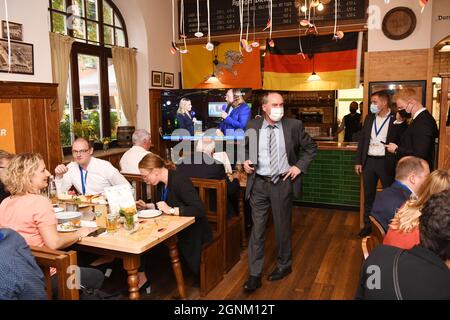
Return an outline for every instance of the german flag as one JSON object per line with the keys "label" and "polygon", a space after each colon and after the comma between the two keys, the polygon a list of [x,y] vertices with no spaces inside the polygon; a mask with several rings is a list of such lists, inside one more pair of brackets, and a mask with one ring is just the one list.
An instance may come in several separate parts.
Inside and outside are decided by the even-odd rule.
{"label": "german flag", "polygon": [[[361,35],[358,33],[346,33],[343,39],[336,41],[332,39],[332,35],[314,36],[312,35],[301,37],[301,44],[303,49],[304,57],[300,54],[299,37],[291,38],[274,39],[275,45],[273,48],[268,45],[264,62],[264,80],[263,89],[270,90],[302,91],[315,90],[332,90],[356,88],[359,87],[359,83],[361,48]],[[315,73],[321,77],[321,81],[307,81],[308,77],[312,74],[314,68]]]}

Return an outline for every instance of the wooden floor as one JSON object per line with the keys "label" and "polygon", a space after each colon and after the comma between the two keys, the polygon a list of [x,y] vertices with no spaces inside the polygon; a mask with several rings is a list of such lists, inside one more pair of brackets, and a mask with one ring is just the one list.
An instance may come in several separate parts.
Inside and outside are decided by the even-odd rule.
{"label": "wooden floor", "polygon": [[[292,237],[293,255],[292,273],[281,281],[272,282],[266,281],[266,276],[272,271],[276,264],[276,248],[273,225],[267,229],[265,263],[263,273],[262,287],[251,294],[245,293],[242,287],[248,276],[247,259],[247,250],[242,252],[241,259],[225,277],[223,281],[203,299],[240,299],[244,300],[265,299],[283,299],[287,300],[304,299],[353,299],[359,277],[360,267],[363,259],[360,245],[361,240],[356,237],[359,226],[359,212],[311,208],[295,207],[293,214],[293,233]],[[173,299],[177,297],[177,292],[166,248],[160,247],[151,254],[148,265],[149,275],[153,293],[140,297],[144,299]],[[185,278],[188,299],[200,299],[198,287],[194,285],[194,278],[186,273]],[[106,282],[120,284],[125,289],[125,274],[115,270],[112,277]]]}

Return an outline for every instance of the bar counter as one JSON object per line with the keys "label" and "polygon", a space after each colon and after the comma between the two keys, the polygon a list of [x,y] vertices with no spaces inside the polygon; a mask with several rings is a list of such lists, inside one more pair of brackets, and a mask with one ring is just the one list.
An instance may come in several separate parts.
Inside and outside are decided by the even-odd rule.
{"label": "bar counter", "polygon": [[301,197],[294,200],[307,205],[326,205],[359,208],[360,202],[360,177],[354,172],[355,156],[357,147],[357,143],[340,143],[332,141],[325,141],[319,137],[316,141],[318,145],[318,149],[316,158],[311,164],[303,178],[303,192]]}

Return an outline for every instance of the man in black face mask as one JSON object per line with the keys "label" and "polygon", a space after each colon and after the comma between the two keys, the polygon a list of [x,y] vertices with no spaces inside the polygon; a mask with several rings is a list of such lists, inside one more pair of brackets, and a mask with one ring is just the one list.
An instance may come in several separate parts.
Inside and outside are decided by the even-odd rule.
{"label": "man in black face mask", "polygon": [[361,118],[361,114],[357,112],[358,108],[358,104],[355,100],[349,105],[350,113],[344,116],[343,120],[340,125],[334,136],[336,136],[345,129],[344,142],[348,142],[357,141],[352,138],[361,128],[360,122]]}
{"label": "man in black face mask", "polygon": [[415,156],[423,159],[427,161],[431,171],[434,167],[434,160],[435,140],[438,135],[438,131],[436,122],[428,110],[419,102],[420,100],[415,91],[411,89],[402,89],[394,97],[398,107],[400,115],[404,118],[412,118],[413,120],[402,136],[398,145],[394,143],[389,143],[386,147],[387,151],[396,155],[398,159],[399,159],[405,156]]}

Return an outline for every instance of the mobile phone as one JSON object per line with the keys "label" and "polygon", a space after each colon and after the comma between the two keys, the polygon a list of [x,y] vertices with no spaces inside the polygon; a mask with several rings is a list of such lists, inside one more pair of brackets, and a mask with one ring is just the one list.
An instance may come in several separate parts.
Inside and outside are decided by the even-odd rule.
{"label": "mobile phone", "polygon": [[95,237],[96,237],[105,232],[106,232],[106,228],[98,228],[98,229],[90,233],[88,236]]}
{"label": "mobile phone", "polygon": [[386,143],[384,141],[380,141],[380,143],[383,143],[381,144],[386,145]]}

